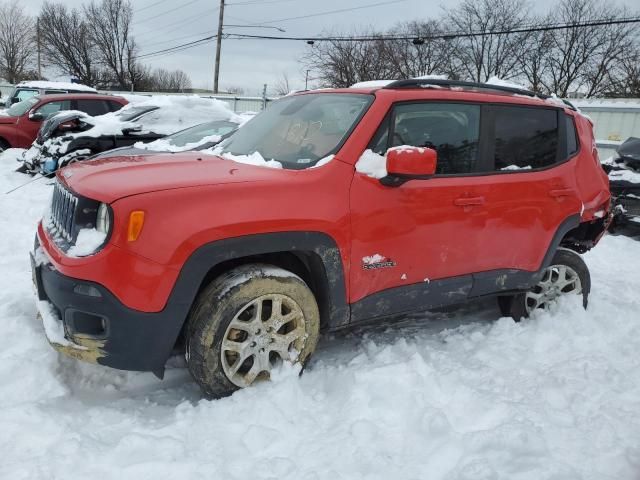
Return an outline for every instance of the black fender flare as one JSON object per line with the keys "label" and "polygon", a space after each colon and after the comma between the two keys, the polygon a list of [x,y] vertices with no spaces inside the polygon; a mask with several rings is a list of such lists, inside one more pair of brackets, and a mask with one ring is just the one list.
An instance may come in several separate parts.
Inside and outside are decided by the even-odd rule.
{"label": "black fender flare", "polygon": [[184,264],[169,297],[165,310],[182,312],[175,334],[176,338],[190,308],[207,274],[214,268],[224,262],[257,255],[285,252],[290,253],[314,253],[322,263],[328,287],[327,293],[328,311],[328,326],[332,328],[349,324],[349,310],[346,293],[345,275],[339,248],[336,241],[326,233],[307,231],[290,231],[273,233],[259,234],[223,239],[202,245],[191,254]]}

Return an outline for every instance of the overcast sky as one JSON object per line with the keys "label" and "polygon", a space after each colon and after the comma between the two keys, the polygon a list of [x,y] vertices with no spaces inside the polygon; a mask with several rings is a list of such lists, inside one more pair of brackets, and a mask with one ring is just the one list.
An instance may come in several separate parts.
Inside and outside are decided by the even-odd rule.
{"label": "overcast sky", "polygon": [[[442,13],[442,5],[455,5],[459,0],[442,1],[436,0],[402,0],[391,3],[379,0],[226,0],[225,24],[250,24],[263,23],[284,29],[285,34],[274,29],[226,27],[225,32],[295,36],[306,36],[329,32],[342,33],[372,26],[378,29],[385,29],[399,22],[418,19],[436,18]],[[290,77],[291,88],[303,88],[305,73],[300,60],[308,46],[303,42],[223,39],[220,81],[220,88],[241,87],[248,94],[258,94],[266,82],[271,89],[284,72]],[[140,47],[140,54],[153,52],[202,38],[217,33],[219,0],[132,0],[134,11],[133,33]],[[214,41],[188,50],[144,60],[151,66],[172,69],[180,68],[190,76],[194,87],[212,89],[215,51]],[[22,0],[20,4],[36,15],[42,4],[43,0]],[[361,9],[305,18],[291,18],[344,9],[369,6]],[[535,8],[545,9],[554,4],[553,0],[543,0],[535,2]],[[70,7],[83,5],[83,0],[63,0]],[[52,78],[56,72],[47,72]]]}

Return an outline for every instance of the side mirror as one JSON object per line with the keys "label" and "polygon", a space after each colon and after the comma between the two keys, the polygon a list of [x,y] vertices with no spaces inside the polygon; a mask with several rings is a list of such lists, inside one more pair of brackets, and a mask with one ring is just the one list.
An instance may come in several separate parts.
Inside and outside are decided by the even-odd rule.
{"label": "side mirror", "polygon": [[434,149],[423,147],[402,146],[390,148],[387,152],[386,157],[386,164],[388,175],[380,180],[384,185],[391,186],[398,186],[412,179],[425,179],[434,175],[436,171],[437,161],[437,153]]}
{"label": "side mirror", "polygon": [[34,112],[29,114],[29,119],[33,121],[43,121],[45,118],[43,114],[39,112]]}

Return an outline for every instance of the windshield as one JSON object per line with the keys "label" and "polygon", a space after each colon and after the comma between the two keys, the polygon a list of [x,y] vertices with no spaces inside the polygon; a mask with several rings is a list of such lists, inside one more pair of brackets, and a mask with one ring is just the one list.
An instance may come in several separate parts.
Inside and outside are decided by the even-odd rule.
{"label": "windshield", "polygon": [[138,119],[142,115],[149,112],[160,108],[156,106],[144,106],[142,107],[134,107],[124,108],[115,113],[122,121],[130,121]]}
{"label": "windshield", "polygon": [[323,158],[337,151],[372,101],[374,96],[363,94],[308,94],[286,97],[274,103],[219,145],[221,154],[228,153],[232,155],[251,155],[257,152],[265,159],[279,161],[285,168],[296,169],[307,168]]}
{"label": "windshield", "polygon": [[229,133],[238,128],[238,124],[236,123],[224,121],[216,121],[214,122],[209,122],[197,125],[168,136],[164,140],[168,141],[173,145],[177,147],[183,147],[190,144],[196,144],[208,137],[217,136],[221,137]]}
{"label": "windshield", "polygon": [[28,99],[14,104],[8,109],[7,109],[6,113],[11,116],[22,116],[39,101],[39,97],[32,97]]}

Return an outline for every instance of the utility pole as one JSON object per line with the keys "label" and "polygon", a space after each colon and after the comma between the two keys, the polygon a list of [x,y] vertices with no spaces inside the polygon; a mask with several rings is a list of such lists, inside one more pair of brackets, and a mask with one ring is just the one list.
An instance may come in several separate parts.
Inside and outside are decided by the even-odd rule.
{"label": "utility pole", "polygon": [[219,78],[220,58],[223,27],[224,13],[225,0],[220,0],[219,15],[219,20],[217,37],[216,54],[215,61],[214,84],[213,93],[218,94]]}
{"label": "utility pole", "polygon": [[42,79],[41,64],[41,39],[40,34],[39,17],[37,20],[36,30],[37,40],[37,55],[38,75],[38,79],[41,80]]}

